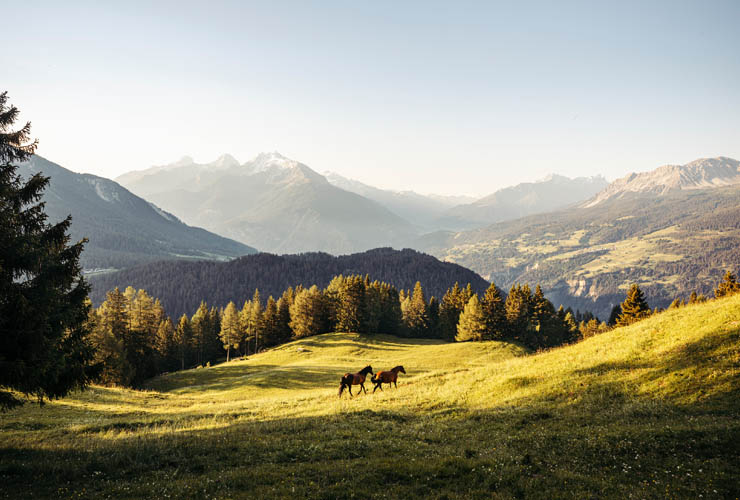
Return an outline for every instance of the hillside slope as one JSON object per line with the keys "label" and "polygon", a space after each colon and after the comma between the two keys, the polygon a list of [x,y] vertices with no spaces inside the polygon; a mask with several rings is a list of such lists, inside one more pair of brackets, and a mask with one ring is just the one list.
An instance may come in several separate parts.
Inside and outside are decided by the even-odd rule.
{"label": "hillside slope", "polygon": [[442,262],[431,256],[408,249],[399,251],[388,248],[380,248],[365,252],[337,257],[321,253],[290,255],[257,254],[227,262],[174,262],[156,263],[90,278],[93,304],[99,305],[105,298],[106,292],[116,287],[122,290],[129,286],[146,290],[153,296],[159,298],[170,316],[177,317],[184,313],[191,316],[203,299],[209,304],[221,307],[233,301],[241,306],[258,288],[264,300],[270,295],[276,298],[286,289],[297,285],[326,287],[332,278],[338,275],[370,275],[371,279],[389,283],[400,289],[412,289],[418,280],[422,283],[428,300],[433,295],[439,298],[457,282],[464,286],[469,283],[476,292],[483,293],[488,286],[487,282],[474,272],[456,264]]}
{"label": "hillside slope", "polygon": [[[150,391],[99,388],[39,407],[28,405],[4,416],[0,430],[2,496],[177,497],[472,498],[735,498],[740,492],[740,402],[740,295],[673,310],[573,345],[530,356],[514,346],[492,342],[457,344],[338,333],[306,338],[244,360],[162,376],[150,382]],[[351,398],[337,398],[339,376],[370,363],[376,371],[401,363],[407,369],[396,388]]]}
{"label": "hillside slope", "polygon": [[39,172],[51,179],[43,197],[50,223],[55,223],[72,214],[70,233],[72,240],[78,241],[84,237],[89,239],[81,258],[81,263],[85,269],[102,268],[122,268],[162,259],[213,259],[224,260],[256,252],[253,248],[208,232],[200,228],[187,226],[175,217],[133,194],[114,181],[89,174],[77,174],[37,155],[19,166],[18,172],[24,179]]}
{"label": "hillside slope", "polygon": [[692,291],[709,294],[727,269],[736,271],[740,257],[740,186],[728,186],[711,189],[675,190],[659,196],[649,193],[625,193],[620,197],[606,200],[588,208],[575,208],[496,224],[479,230],[456,233],[436,233],[427,235],[414,246],[447,261],[458,263],[475,271],[505,290],[515,283],[540,283],[547,296],[557,305],[562,304],[583,310],[590,310],[605,320],[614,305],[621,302],[630,283],[639,283],[652,307],[666,307],[677,297],[687,298]]}

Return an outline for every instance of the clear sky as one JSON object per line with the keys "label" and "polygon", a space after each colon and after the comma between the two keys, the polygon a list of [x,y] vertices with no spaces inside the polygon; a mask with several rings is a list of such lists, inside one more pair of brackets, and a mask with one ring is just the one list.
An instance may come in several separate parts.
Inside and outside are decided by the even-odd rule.
{"label": "clear sky", "polygon": [[4,38],[0,52],[0,87],[32,122],[40,154],[73,170],[109,177],[190,156],[205,163],[228,151],[242,162],[263,151],[276,150],[321,172],[329,170],[381,187],[453,194],[487,194],[507,185],[534,180],[553,172],[571,176],[604,174],[610,180],[628,173],[709,156],[740,156],[740,1],[722,1],[446,2],[351,1],[271,2],[103,2],[13,2],[0,7]]}

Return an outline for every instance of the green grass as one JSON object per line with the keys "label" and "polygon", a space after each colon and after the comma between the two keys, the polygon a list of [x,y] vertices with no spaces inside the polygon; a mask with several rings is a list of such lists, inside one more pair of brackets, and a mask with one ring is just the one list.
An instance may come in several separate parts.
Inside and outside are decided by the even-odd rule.
{"label": "green grass", "polygon": [[[31,405],[0,415],[0,496],[8,498],[50,497],[99,498],[237,498],[241,497],[392,498],[695,498],[734,498],[740,495],[740,296],[672,310],[634,325],[597,336],[576,345],[531,355],[515,345],[492,342],[455,344],[340,333],[307,338],[247,359],[158,377],[145,392],[97,387],[41,407]],[[370,363],[376,371],[402,363],[409,374],[400,376],[398,389],[338,399],[338,379],[345,371],[356,371]]]}

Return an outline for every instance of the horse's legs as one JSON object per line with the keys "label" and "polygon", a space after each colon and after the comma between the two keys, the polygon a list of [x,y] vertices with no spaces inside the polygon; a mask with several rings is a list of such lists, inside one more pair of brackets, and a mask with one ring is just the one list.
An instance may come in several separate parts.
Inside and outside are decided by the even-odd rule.
{"label": "horse's legs", "polygon": [[397,380],[394,380],[394,385],[396,389],[397,387]]}
{"label": "horse's legs", "polygon": [[366,389],[364,385],[364,382],[361,382],[360,385],[361,389],[366,393],[367,393]]}
{"label": "horse's legs", "polygon": [[353,384],[348,384],[347,386],[351,397],[353,397],[353,392],[352,394],[351,385]]}

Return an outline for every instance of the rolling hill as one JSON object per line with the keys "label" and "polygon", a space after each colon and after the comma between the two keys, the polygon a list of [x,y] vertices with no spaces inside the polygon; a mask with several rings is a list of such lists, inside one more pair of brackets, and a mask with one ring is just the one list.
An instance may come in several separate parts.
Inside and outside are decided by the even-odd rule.
{"label": "rolling hill", "polygon": [[[555,303],[592,311],[603,319],[607,318],[612,307],[623,300],[630,283],[640,283],[652,307],[665,307],[676,297],[686,298],[693,291],[709,294],[726,269],[737,270],[740,262],[740,184],[709,188],[702,182],[695,184],[686,184],[680,189],[654,183],[648,191],[623,190],[618,193],[613,184],[581,206],[492,225],[481,229],[456,233],[440,232],[426,235],[413,245],[444,260],[458,263],[477,272],[506,290],[516,282],[540,283],[547,296]],[[696,166],[716,166],[715,160],[701,160],[688,165],[687,171],[697,178]],[[655,174],[657,179],[662,176],[662,171]],[[708,171],[702,178],[711,178]]]}
{"label": "rolling hill", "polygon": [[210,305],[226,306],[230,300],[240,305],[258,289],[265,300],[270,295],[277,297],[290,286],[294,287],[299,284],[309,287],[314,284],[324,289],[335,275],[369,275],[372,279],[392,284],[399,289],[412,289],[418,280],[422,283],[428,300],[433,294],[439,299],[456,281],[463,285],[470,283],[474,291],[482,293],[489,284],[477,274],[459,265],[442,262],[431,256],[408,249],[400,251],[387,248],[381,248],[361,253],[336,257],[321,253],[279,256],[270,254],[251,255],[228,262],[167,262],[150,264],[90,278],[92,287],[91,298],[97,306],[105,299],[106,292],[116,287],[122,290],[129,286],[147,291],[150,295],[159,298],[170,316],[177,317],[184,313],[191,316],[203,299]]}
{"label": "rolling hill", "polygon": [[[445,344],[438,341],[340,333],[310,337],[231,363],[174,373],[151,380],[146,391],[98,387],[42,406],[29,404],[4,415],[0,425],[0,496],[7,498],[91,497],[418,498],[735,498],[740,492],[740,407],[736,396],[740,388],[740,295],[673,310],[570,346],[532,355],[513,345],[494,342]],[[339,376],[370,363],[375,371],[402,364],[408,373],[399,380],[398,388],[352,397],[337,398]]]}
{"label": "rolling hill", "polygon": [[230,156],[224,155],[213,163],[200,165],[187,158],[173,164],[125,174],[116,179],[128,188],[178,216],[187,223],[201,226],[216,233],[273,253],[295,253],[311,251],[322,251],[334,254],[345,254],[383,246],[402,246],[417,233],[413,225],[374,201],[334,186],[324,177],[307,166],[276,153],[264,153],[241,165]]}
{"label": "rolling hill", "polygon": [[81,257],[81,264],[86,270],[120,268],[166,259],[206,259],[225,260],[256,252],[255,249],[196,227],[187,226],[174,216],[130,192],[114,181],[93,175],[75,173],[37,155],[19,166],[18,174],[25,178],[39,172],[51,179],[43,197],[50,223],[57,222],[71,214],[73,219],[70,230],[71,240],[78,241],[86,236],[89,240]]}

